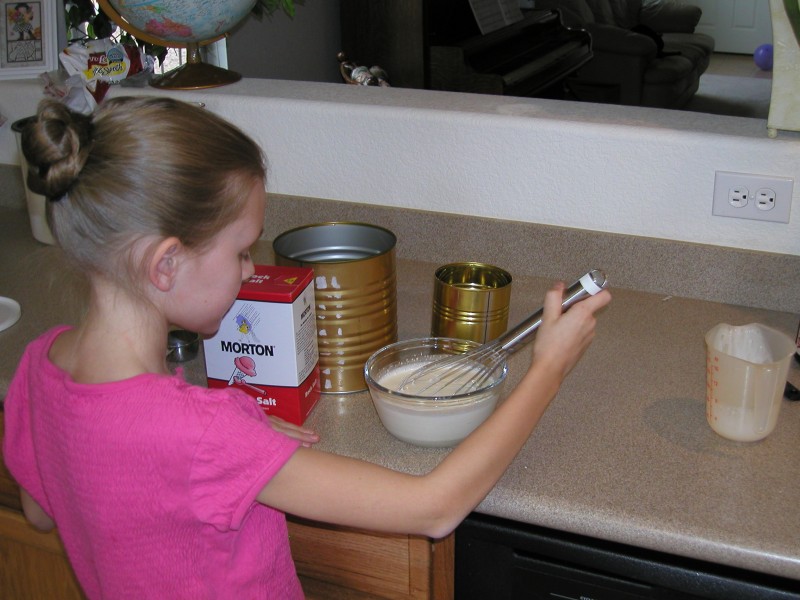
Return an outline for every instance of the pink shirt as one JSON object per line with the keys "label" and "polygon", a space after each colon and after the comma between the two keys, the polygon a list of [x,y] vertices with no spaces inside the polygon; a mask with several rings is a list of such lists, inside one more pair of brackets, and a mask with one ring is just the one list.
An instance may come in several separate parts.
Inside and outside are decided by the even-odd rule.
{"label": "pink shirt", "polygon": [[5,402],[4,460],[15,478],[55,521],[76,575],[89,598],[194,598],[303,598],[303,594],[292,563],[284,514],[256,502],[256,495],[294,453],[299,442],[273,430],[252,398],[234,390],[210,390],[188,384],[181,377],[146,374],[119,382],[91,385],[76,383],[46,357],[54,338],[67,328],[60,326],[29,344],[13,379]]}

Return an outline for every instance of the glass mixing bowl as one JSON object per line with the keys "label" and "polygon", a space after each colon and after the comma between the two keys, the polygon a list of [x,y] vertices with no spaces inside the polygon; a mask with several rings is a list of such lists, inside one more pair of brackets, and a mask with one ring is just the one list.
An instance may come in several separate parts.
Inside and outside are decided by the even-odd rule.
{"label": "glass mixing bowl", "polygon": [[505,361],[487,384],[479,389],[453,395],[426,396],[398,390],[408,375],[434,360],[459,354],[479,346],[476,342],[450,338],[421,338],[398,342],[384,347],[373,354],[366,363],[364,369],[366,382],[376,410],[385,428],[398,439],[420,446],[439,447],[453,446],[465,438],[493,412],[498,402],[507,373],[507,365]]}

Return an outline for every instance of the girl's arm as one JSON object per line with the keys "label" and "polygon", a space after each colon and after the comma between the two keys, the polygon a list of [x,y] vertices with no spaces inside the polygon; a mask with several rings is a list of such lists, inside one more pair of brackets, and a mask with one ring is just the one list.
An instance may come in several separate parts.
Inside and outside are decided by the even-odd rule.
{"label": "girl's arm", "polygon": [[54,522],[34,499],[24,489],[20,488],[20,495],[23,512],[27,520],[37,529],[43,532],[48,532],[56,526]]}
{"label": "girl's arm", "polygon": [[518,385],[490,417],[428,474],[417,476],[400,473],[366,462],[301,447],[259,494],[259,501],[289,513],[316,520],[373,530],[421,534],[436,538],[449,534],[490,491],[527,440],[566,376],[591,342],[595,326],[594,313],[610,301],[610,294],[606,291],[581,302],[561,314],[562,284],[549,291],[545,299],[543,323],[537,334],[531,367]]}

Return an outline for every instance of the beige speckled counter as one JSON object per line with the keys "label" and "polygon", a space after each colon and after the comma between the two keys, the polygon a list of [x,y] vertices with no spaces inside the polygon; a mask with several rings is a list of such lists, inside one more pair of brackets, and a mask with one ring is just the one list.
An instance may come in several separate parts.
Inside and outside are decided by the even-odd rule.
{"label": "beige speckled counter", "polygon": [[[601,317],[596,341],[573,372],[518,458],[477,511],[538,525],[800,580],[800,521],[797,504],[800,493],[800,403],[784,402],[776,430],[763,442],[748,444],[733,443],[715,435],[706,424],[704,411],[705,363],[703,334],[719,321],[737,324],[759,321],[794,336],[797,314],[613,287],[614,272],[609,270],[614,300]],[[74,320],[79,308],[49,251],[31,238],[23,210],[0,209],[0,295],[13,297],[23,305],[23,319],[0,336],[0,398],[4,393],[24,343],[53,324]],[[360,458],[411,473],[423,473],[437,464],[448,450],[418,448],[396,440],[383,429],[366,392],[347,395],[324,395],[308,421],[323,436],[318,448]],[[401,252],[398,263],[400,338],[424,336],[429,326],[432,274],[437,262],[404,258]],[[537,308],[550,279],[515,273],[511,319],[513,323]],[[525,349],[511,361],[510,384],[519,378],[530,352]],[[186,366],[188,379],[203,380],[202,356]],[[270,262],[269,244],[264,242],[255,256],[259,262]],[[800,386],[800,370],[793,364],[790,379]],[[587,264],[585,268],[608,268],[603,264]],[[462,260],[484,259],[480,256],[461,256]]]}

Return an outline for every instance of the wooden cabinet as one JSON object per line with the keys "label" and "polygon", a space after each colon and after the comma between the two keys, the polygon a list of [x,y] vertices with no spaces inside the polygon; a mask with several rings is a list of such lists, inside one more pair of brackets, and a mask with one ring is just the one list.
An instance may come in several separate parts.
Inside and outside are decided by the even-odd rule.
{"label": "wooden cabinet", "polygon": [[[375,598],[400,599],[448,599],[453,597],[453,541],[451,537],[435,542],[415,536],[377,534],[334,527],[302,521],[290,520],[289,527],[292,551],[303,586],[309,600],[365,600]],[[4,598],[11,600],[80,600],[84,599],[56,532],[40,533],[30,526],[18,510],[0,507],[0,578]]]}
{"label": "wooden cabinet", "polygon": [[0,507],[0,582],[2,582],[2,596],[8,600],[44,600],[48,599],[71,600],[80,600],[84,598],[68,562],[59,538],[55,531],[45,534],[37,531],[28,524],[21,512],[10,508]]}
{"label": "wooden cabinet", "polygon": [[[381,534],[326,525],[294,518],[289,518],[289,531],[292,553],[308,600],[426,599],[445,600],[453,597],[453,536],[437,541],[417,536]],[[79,600],[84,599],[67,559],[57,532],[40,533],[29,525],[22,514],[17,486],[0,460],[0,586],[5,600]],[[0,417],[0,441],[4,424]]]}
{"label": "wooden cabinet", "polygon": [[[67,559],[60,539],[56,532],[42,533],[33,528],[23,516],[18,487],[7,470],[4,462],[0,459],[0,594],[6,600],[80,600],[84,598]],[[0,442],[2,441],[4,429],[3,414],[0,409]]]}
{"label": "wooden cabinet", "polygon": [[434,542],[425,537],[375,533],[344,528],[290,518],[289,523],[290,542],[295,562],[308,598],[313,599],[349,598],[431,599],[440,600],[453,598],[454,535]]}

